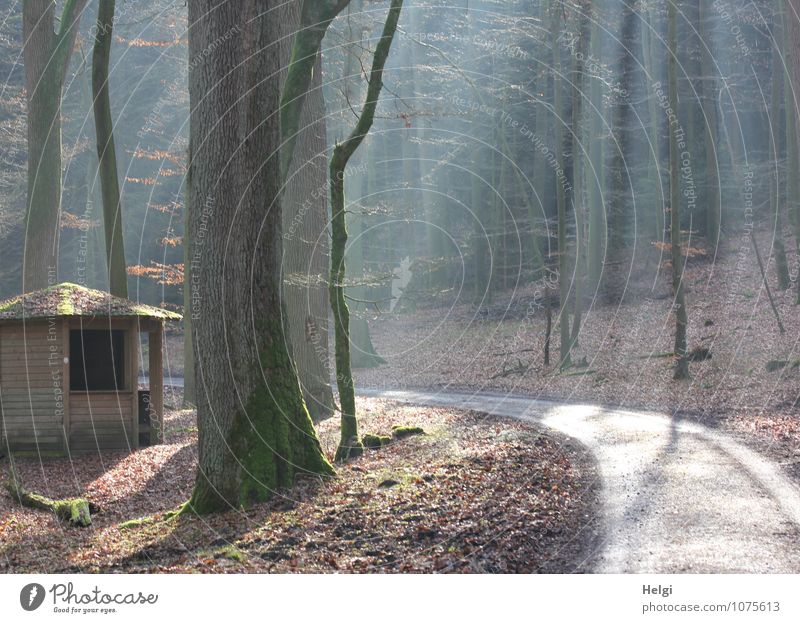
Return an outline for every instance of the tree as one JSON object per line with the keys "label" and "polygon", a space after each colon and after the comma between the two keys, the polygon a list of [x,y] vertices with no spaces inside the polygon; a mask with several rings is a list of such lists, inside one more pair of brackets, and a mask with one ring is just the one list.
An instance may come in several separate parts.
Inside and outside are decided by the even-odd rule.
{"label": "tree", "polygon": [[24,61],[28,116],[27,136],[28,154],[28,168],[25,246],[23,262],[23,291],[33,291],[47,286],[58,263],[58,230],[61,207],[62,168],[61,139],[61,115],[62,91],[81,16],[88,0],[66,0],[62,10],[58,30],[55,30],[55,3],[51,0],[26,0],[23,4]]}
{"label": "tree", "polygon": [[714,62],[711,48],[713,40],[709,31],[708,18],[710,0],[699,0],[699,17],[702,80],[701,85],[702,107],[705,120],[706,189],[707,195],[706,218],[706,235],[708,244],[712,253],[716,252],[721,233],[721,205],[718,148],[717,143],[717,70]]}
{"label": "tree", "polygon": [[122,223],[122,212],[109,92],[109,65],[115,7],[115,0],[99,0],[95,39],[92,60],[92,83],[94,115],[103,211],[107,263],[109,276],[109,292],[116,296],[127,298],[128,294]]}
{"label": "tree", "polygon": [[580,333],[583,297],[582,283],[585,271],[585,214],[584,199],[585,180],[584,161],[585,148],[581,141],[584,135],[584,120],[582,103],[584,78],[584,61],[586,57],[587,41],[592,33],[589,26],[590,3],[578,4],[577,27],[578,44],[573,61],[572,116],[571,124],[573,176],[574,181],[573,204],[576,226],[575,279],[575,293],[574,312],[571,337],[571,348],[576,345]]}
{"label": "tree", "polygon": [[560,360],[559,364],[562,368],[571,366],[570,357],[571,338],[569,310],[568,303],[570,287],[566,238],[566,207],[563,144],[563,132],[564,116],[562,101],[562,88],[559,33],[559,7],[553,5],[551,19],[551,38],[553,54],[553,85],[555,116],[554,120],[555,130],[555,147],[557,166],[556,192],[558,224],[558,271],[559,293]]}
{"label": "tree", "polygon": [[687,315],[683,281],[684,261],[682,256],[681,235],[681,211],[680,207],[681,195],[680,168],[679,157],[680,125],[678,117],[677,50],[677,9],[675,0],[669,0],[668,13],[668,94],[670,113],[670,130],[669,151],[670,173],[670,222],[672,277],[676,321],[674,349],[676,360],[674,379],[688,379],[687,336]]}
{"label": "tree", "polygon": [[[587,186],[587,198],[589,215],[587,226],[587,269],[590,288],[594,290],[599,286],[603,273],[603,250],[606,237],[606,221],[604,211],[605,173],[603,129],[604,110],[603,83],[600,76],[594,75],[590,78],[589,97],[591,105],[589,155],[592,180]],[[590,53],[594,59],[600,58],[601,44],[601,17],[598,3],[592,3],[592,22],[590,38]]]}
{"label": "tree", "polygon": [[[366,287],[360,284],[346,289],[346,296],[351,296],[351,302],[348,306],[350,323],[349,328],[351,365],[356,368],[372,368],[387,362],[378,354],[373,345],[366,316],[367,308],[365,303],[369,295]],[[363,0],[358,0],[347,5],[347,44],[343,46],[345,55],[343,89],[345,100],[349,106],[360,99],[361,63],[359,52],[364,49],[361,33],[356,38],[353,14],[357,16],[363,15]],[[352,210],[348,217],[348,229],[354,233],[354,239],[349,246],[347,252],[348,273],[352,281],[364,281],[364,256],[365,236],[362,235],[364,215]],[[361,147],[363,162],[374,162],[376,155],[374,136]],[[369,173],[361,176],[361,196],[366,197],[370,194],[369,188],[377,176],[373,165]],[[348,184],[352,182],[352,178],[344,181],[346,193]]]}
{"label": "tree", "polygon": [[772,62],[771,93],[769,117],[770,157],[770,203],[773,219],[773,232],[776,274],[779,290],[789,289],[790,279],[783,239],[783,231],[781,213],[781,175],[779,169],[781,158],[781,108],[784,103],[783,91],[784,83],[781,46],[782,41],[781,12],[780,6],[784,0],[777,0],[774,4],[774,15],[772,33]]}
{"label": "tree", "polygon": [[369,76],[365,103],[354,128],[346,140],[335,147],[330,164],[330,176],[332,213],[331,230],[332,234],[331,251],[330,296],[334,323],[336,375],[339,390],[341,414],[341,437],[335,460],[343,460],[361,453],[362,447],[359,437],[355,407],[355,395],[350,360],[349,312],[345,296],[345,268],[344,255],[348,236],[345,217],[344,174],[348,162],[371,128],[382,86],[383,71],[397,26],[403,0],[392,0],[381,37],[376,48]]}
{"label": "tree", "polygon": [[[631,124],[634,108],[630,99],[634,79],[636,75],[636,59],[634,52],[639,46],[634,45],[640,20],[636,11],[627,3],[621,3],[621,25],[617,48],[619,68],[619,87],[612,96],[612,130],[614,138],[610,168],[611,199],[607,225],[609,236],[606,256],[609,260],[618,261],[623,256],[627,241],[635,231],[632,226],[637,220],[632,208],[633,186],[629,161],[633,135]],[[615,282],[608,293],[613,300],[621,300],[622,289]],[[605,282],[610,285],[610,278],[619,276],[612,271],[604,271]]]}
{"label": "tree", "polygon": [[[197,284],[192,326],[197,392],[199,466],[194,490],[186,508],[198,513],[236,508],[270,498],[277,488],[290,487],[298,474],[329,475],[334,471],[323,453],[305,404],[286,341],[281,291],[282,232],[281,188],[283,166],[291,165],[292,151],[284,145],[278,156],[287,119],[289,133],[294,137],[318,50],[298,43],[308,33],[306,4],[287,78],[294,94],[284,101],[287,108],[279,109],[281,59],[278,49],[282,28],[272,13],[281,5],[277,0],[247,0],[219,3],[215,0],[195,0],[189,4],[189,58],[203,60],[190,64],[189,78],[191,147],[188,232],[193,284]],[[320,42],[324,33],[312,20],[314,39]]]}
{"label": "tree", "polygon": [[[321,56],[317,55],[312,78],[301,114],[293,162],[289,169],[283,194],[284,270],[283,284],[287,310],[288,338],[306,403],[313,421],[325,419],[334,413],[334,400],[330,380],[328,326],[329,304],[327,282],[328,259],[327,144],[324,100],[322,90]],[[293,35],[301,19],[297,3],[287,3],[281,8],[285,14],[280,20],[285,27],[281,52],[287,68]]]}
{"label": "tree", "polygon": [[[798,118],[800,111],[797,98],[800,94],[800,2],[790,4],[792,11],[782,12],[784,27],[785,60],[787,68],[784,81],[784,93],[786,117],[786,138],[788,166],[787,183],[787,201],[790,221],[793,226],[796,252],[800,257],[800,181],[797,176],[800,169],[800,140]],[[797,292],[795,302],[800,304],[800,275],[795,275]]]}

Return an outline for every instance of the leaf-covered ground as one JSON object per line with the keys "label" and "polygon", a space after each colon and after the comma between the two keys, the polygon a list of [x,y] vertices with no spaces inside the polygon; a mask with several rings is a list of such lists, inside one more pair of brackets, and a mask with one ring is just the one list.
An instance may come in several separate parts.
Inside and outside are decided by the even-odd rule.
{"label": "leaf-covered ground", "polygon": [[[293,490],[280,492],[271,502],[246,511],[237,510],[202,518],[187,516],[166,520],[163,515],[189,498],[196,465],[196,431],[193,411],[172,412],[167,420],[167,443],[135,452],[61,459],[18,458],[16,466],[26,487],[54,498],[82,495],[102,507],[91,528],[67,527],[45,512],[21,508],[6,493],[0,494],[0,572],[503,572],[578,571],[595,538],[597,478],[594,467],[581,447],[534,426],[450,410],[399,406],[379,400],[359,400],[362,432],[389,434],[394,423],[423,427],[427,434],[400,441],[339,467],[336,480],[301,479]],[[333,455],[339,431],[336,418],[321,423],[320,432],[326,453]],[[154,518],[131,525],[130,520],[145,516]],[[0,465],[5,473],[7,458]]]}
{"label": "leaf-covered ground", "polygon": [[[655,248],[612,268],[618,276],[617,290],[626,292],[621,303],[605,301],[595,292],[588,292],[582,311],[582,330],[572,356],[573,368],[558,371],[559,329],[554,313],[550,366],[543,365],[545,327],[544,296],[558,296],[542,284],[525,285],[495,294],[491,301],[476,307],[473,293],[460,292],[462,303],[450,303],[457,292],[443,292],[436,304],[420,305],[414,314],[383,314],[370,320],[374,347],[389,363],[376,369],[355,371],[359,385],[393,389],[432,388],[509,391],[552,399],[662,410],[725,428],[775,455],[800,477],[800,309],[796,304],[798,288],[796,280],[788,290],[778,291],[773,262],[767,263],[768,277],[785,332],[780,333],[747,234],[732,232],[716,258],[699,256],[690,260],[685,277],[688,317],[688,348],[697,354],[690,364],[690,381],[673,381],[674,328],[670,276]],[[773,240],[766,231],[758,236],[760,250],[766,261]],[[794,251],[786,250],[793,278],[797,279],[798,259]]]}

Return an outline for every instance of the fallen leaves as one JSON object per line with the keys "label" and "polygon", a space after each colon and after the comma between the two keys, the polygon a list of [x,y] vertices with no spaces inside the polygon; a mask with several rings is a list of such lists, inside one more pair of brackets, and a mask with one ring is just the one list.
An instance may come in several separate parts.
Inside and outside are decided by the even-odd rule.
{"label": "fallen leaves", "polygon": [[[188,572],[504,572],[569,570],[583,539],[574,537],[585,527],[594,499],[593,476],[581,452],[529,425],[444,409],[419,409],[378,400],[358,400],[362,430],[385,434],[398,422],[424,428],[427,434],[397,441],[340,467],[336,480],[300,479],[292,490],[280,492],[269,502],[246,511],[234,511],[200,518],[188,515],[170,519],[167,513],[189,498],[197,453],[191,411],[167,415],[167,444],[128,454],[121,453],[65,459],[19,460],[19,472],[28,486],[59,495],[82,494],[104,508],[87,531],[64,530],[50,515],[17,507],[7,496],[0,497],[0,570],[18,572]],[[338,438],[338,422],[332,418],[319,427],[323,448],[332,455]],[[151,520],[120,525],[148,515]]]}

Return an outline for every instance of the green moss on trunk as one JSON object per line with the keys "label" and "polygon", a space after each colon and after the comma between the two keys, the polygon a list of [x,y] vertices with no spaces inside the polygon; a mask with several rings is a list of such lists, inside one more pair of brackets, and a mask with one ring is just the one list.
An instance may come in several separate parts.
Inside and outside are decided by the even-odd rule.
{"label": "green moss on trunk", "polygon": [[381,38],[376,48],[370,73],[365,105],[355,127],[346,140],[334,149],[330,165],[331,202],[332,209],[331,239],[331,265],[329,289],[334,323],[336,375],[342,416],[340,443],[334,458],[338,461],[360,455],[364,449],[359,439],[350,354],[350,317],[344,291],[345,267],[344,256],[348,236],[345,218],[344,172],[350,158],[366,136],[372,125],[377,104],[381,92],[383,70],[397,26],[403,0],[392,0]]}
{"label": "green moss on trunk", "polygon": [[[263,348],[260,361],[264,382],[251,393],[244,410],[238,413],[227,442],[238,465],[238,478],[229,491],[222,492],[213,488],[207,480],[199,475],[189,506],[197,514],[229,510],[234,506],[246,507],[268,500],[277,490],[292,487],[298,474],[333,476],[335,471],[323,452],[301,393],[291,360],[286,349]],[[282,339],[283,328],[279,319],[263,319],[264,326],[259,327],[259,334]]]}

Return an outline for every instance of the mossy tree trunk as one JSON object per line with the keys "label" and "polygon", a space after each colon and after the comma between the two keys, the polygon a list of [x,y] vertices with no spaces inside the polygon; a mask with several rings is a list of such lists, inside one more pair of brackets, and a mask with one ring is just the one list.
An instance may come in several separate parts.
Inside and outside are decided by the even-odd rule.
{"label": "mossy tree trunk", "polygon": [[25,246],[23,264],[23,289],[28,292],[46,287],[55,280],[58,261],[58,236],[61,205],[62,172],[61,115],[62,90],[81,15],[88,0],[67,0],[63,6],[58,31],[54,30],[56,4],[51,0],[26,0],[23,4],[24,65],[27,103],[27,136],[28,160]]}
{"label": "mossy tree trunk", "polygon": [[293,39],[290,61],[280,96],[280,121],[282,142],[280,170],[283,178],[287,176],[294,152],[294,147],[299,135],[302,111],[313,77],[313,71],[325,33],[332,20],[349,4],[350,0],[303,0],[300,18],[300,26]]}
{"label": "mossy tree trunk", "polygon": [[115,0],[99,0],[95,38],[92,60],[92,84],[94,116],[104,223],[107,264],[109,275],[109,290],[111,294],[124,298],[128,297],[127,277],[122,222],[122,210],[118,176],[109,91],[109,69],[111,45],[113,38],[113,24],[115,8]]}
{"label": "mossy tree trunk", "polygon": [[668,15],[668,44],[669,48],[668,65],[668,93],[669,105],[674,116],[669,126],[670,132],[669,150],[670,166],[670,218],[672,278],[676,319],[674,350],[676,361],[674,379],[688,379],[687,334],[687,315],[683,281],[684,263],[681,240],[681,212],[680,205],[681,197],[680,166],[676,133],[679,127],[678,114],[677,55],[677,8],[674,0],[669,0]]}
{"label": "mossy tree trunk", "polygon": [[380,40],[376,48],[370,72],[365,103],[355,127],[345,141],[337,145],[331,158],[330,171],[332,214],[331,268],[329,288],[334,323],[336,375],[341,407],[341,438],[336,454],[336,460],[343,460],[360,453],[363,449],[358,437],[358,430],[355,406],[355,397],[350,358],[349,312],[345,296],[345,265],[344,258],[348,235],[345,216],[344,172],[349,159],[364,139],[372,125],[382,86],[383,71],[397,26],[403,0],[392,0]]}
{"label": "mossy tree trunk", "polygon": [[[373,191],[386,187],[388,181],[385,165],[383,179],[378,180],[378,167],[373,164],[368,171],[360,175],[362,205],[354,208],[346,218],[350,242],[347,249],[345,260],[350,281],[356,284],[347,288],[345,294],[351,301],[348,305],[351,366],[355,368],[372,368],[387,363],[377,352],[372,342],[366,315],[367,311],[368,289],[363,285],[365,236],[362,236],[364,215],[363,207]],[[354,0],[348,5],[346,18],[348,26],[343,86],[346,101],[354,107],[361,98],[361,67],[360,55],[364,48],[363,33],[352,18],[354,14],[358,20],[363,10],[363,0]],[[387,161],[385,154],[378,154],[376,137],[367,137],[360,147],[362,162],[374,163],[381,160]],[[355,180],[350,176],[342,183],[346,197]],[[326,309],[326,317],[330,308]]]}
{"label": "mossy tree trunk", "polygon": [[[281,126],[274,112],[279,109],[281,24],[273,17],[281,4],[277,1],[248,0],[220,4],[215,0],[195,0],[189,4],[189,57],[204,60],[189,67],[191,161],[187,242],[190,246],[192,285],[196,285],[191,326],[196,368],[199,464],[194,490],[186,509],[201,513],[237,508],[268,499],[277,489],[291,486],[298,474],[329,475],[334,471],[323,452],[305,404],[287,344],[281,293],[282,254],[281,165],[277,156],[281,140]],[[310,85],[313,63],[307,64],[308,76],[294,75],[298,81]],[[291,163],[291,153],[281,156]],[[213,54],[202,54],[213,46]]]}

